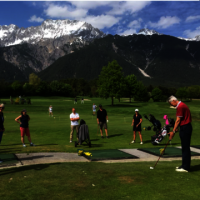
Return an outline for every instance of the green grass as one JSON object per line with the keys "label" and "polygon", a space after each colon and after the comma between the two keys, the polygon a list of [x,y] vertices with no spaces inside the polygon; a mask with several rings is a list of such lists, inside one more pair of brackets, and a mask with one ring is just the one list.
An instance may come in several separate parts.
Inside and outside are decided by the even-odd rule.
{"label": "green grass", "polygon": [[[0,200],[59,200],[71,199],[76,200],[97,199],[116,200],[120,199],[155,200],[199,199],[199,189],[200,167],[198,160],[192,160],[191,173],[178,173],[174,170],[176,166],[180,166],[181,161],[165,162],[159,162],[154,171],[148,168],[156,163],[154,162],[126,163],[107,164],[94,162],[86,163],[73,163],[49,164],[26,166],[18,168],[0,169]],[[67,152],[77,152],[77,148],[72,144],[69,143],[70,125],[69,115],[72,107],[74,107],[73,101],[64,101],[71,99],[62,97],[54,97],[50,98],[34,97],[32,100],[32,105],[10,105],[7,99],[2,100],[8,102],[4,111],[6,129],[0,148],[0,154],[13,153],[46,152],[54,151]],[[85,145],[80,147],[87,151],[92,150],[105,149],[140,148],[149,148],[153,147],[150,141],[150,137],[155,133],[152,131],[142,131],[144,145],[140,145],[138,135],[135,144],[128,145],[132,138],[132,130],[131,123],[135,108],[139,108],[141,115],[151,113],[164,124],[163,115],[175,118],[175,109],[170,109],[168,103],[141,103],[137,102],[129,103],[124,100],[120,103],[116,100],[114,106],[110,106],[110,99],[106,100],[94,98],[89,101],[85,101],[85,105],[81,105],[79,101],[75,107],[80,115],[81,119],[84,119],[89,127],[92,144],[92,149]],[[21,144],[19,126],[14,120],[23,108],[26,108],[31,119],[30,124],[30,129],[32,140],[38,146],[23,148]],[[101,139],[97,128],[96,117],[92,117],[92,105],[93,101],[97,105],[101,103],[107,111],[109,119],[108,127],[109,139]],[[191,145],[200,145],[200,136],[199,132],[200,128],[200,112],[199,101],[187,102],[192,114],[193,133],[192,138]],[[177,133],[172,142],[172,146],[179,146],[181,142]],[[53,110],[55,119],[48,116],[48,108],[50,104],[53,105]],[[141,126],[146,126],[151,125],[145,118]],[[168,139],[166,139],[159,147],[163,147]]]}
{"label": "green grass", "polygon": [[195,161],[193,161],[192,172],[188,173],[181,173],[175,172],[175,167],[180,165],[180,161],[166,162],[159,162],[157,166],[154,170],[150,170],[150,166],[153,166],[155,162],[127,163],[109,164],[92,162],[90,163],[70,163],[36,165],[0,170],[0,200],[47,200],[64,200],[68,199],[73,200],[117,200],[126,199],[149,200],[175,200],[180,199],[185,200],[190,199],[195,200],[199,200],[199,188],[200,168],[199,161]]}
{"label": "green grass", "polygon": [[[7,99],[1,100],[7,102],[4,112],[5,120],[4,126],[6,130],[3,136],[2,142],[0,146],[0,153],[43,152],[57,151],[62,152],[76,152],[78,148],[75,148],[73,143],[69,143],[70,127],[70,123],[69,116],[71,112],[71,108],[74,107],[73,99],[61,97],[41,98],[43,97],[32,97],[32,105],[11,105]],[[135,108],[139,109],[141,114],[152,114],[164,124],[163,115],[167,114],[170,117],[175,118],[176,109],[170,109],[168,104],[164,102],[154,103],[155,102],[145,103],[135,102],[131,103],[127,102],[128,99],[123,99],[119,104],[118,100],[115,100],[115,105],[111,107],[111,99],[105,100],[98,98],[87,98],[92,101],[85,101],[84,105],[79,102],[75,107],[80,116],[80,118],[85,120],[89,128],[90,133],[90,137],[92,141],[92,146],[91,150],[100,149],[144,148],[153,147],[150,141],[151,136],[154,135],[154,131],[142,131],[144,145],[139,144],[140,140],[138,134],[137,136],[135,144],[128,145],[132,139],[132,128],[131,123]],[[18,116],[23,108],[26,108],[31,119],[29,125],[32,141],[38,146],[32,147],[22,148],[20,137],[19,125],[13,120]],[[97,105],[101,103],[107,111],[109,120],[108,127],[108,133],[110,137],[109,139],[101,139],[96,120],[96,116],[92,116],[92,106],[93,102]],[[200,128],[200,112],[199,101],[195,101],[191,102],[187,102],[192,114],[193,135],[192,136],[191,145],[200,145],[200,136],[199,132]],[[172,141],[172,146],[180,145],[180,141],[178,133],[177,133]],[[48,116],[48,108],[50,104],[53,105],[54,118]],[[149,121],[144,118],[143,119],[142,127],[151,125]],[[84,142],[81,148],[88,151],[90,149]],[[162,147],[167,141],[167,136],[162,144],[158,146]],[[74,142],[76,137],[74,132]],[[26,143],[28,142],[26,138]]]}

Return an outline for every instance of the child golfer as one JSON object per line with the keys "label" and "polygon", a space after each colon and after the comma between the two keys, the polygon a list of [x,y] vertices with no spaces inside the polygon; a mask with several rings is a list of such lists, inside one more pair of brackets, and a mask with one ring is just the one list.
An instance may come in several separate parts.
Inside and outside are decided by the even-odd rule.
{"label": "child golfer", "polygon": [[139,110],[137,109],[135,109],[135,113],[133,117],[132,125],[130,126],[133,126],[133,141],[130,143],[134,143],[136,138],[136,132],[138,131],[141,143],[140,141],[140,144],[143,144],[142,140],[141,129],[142,117],[139,113]]}
{"label": "child golfer", "polygon": [[[29,133],[29,129],[28,125],[29,127],[28,121],[29,123],[30,119],[29,115],[27,115],[27,111],[25,109],[21,111],[21,115],[16,118],[15,121],[20,124],[21,137],[21,141],[23,145],[23,147],[27,147],[26,146],[24,143],[24,136],[26,135],[28,139],[29,143],[30,141],[30,146],[36,146],[31,142],[30,131]],[[21,121],[18,121],[19,120]]]}

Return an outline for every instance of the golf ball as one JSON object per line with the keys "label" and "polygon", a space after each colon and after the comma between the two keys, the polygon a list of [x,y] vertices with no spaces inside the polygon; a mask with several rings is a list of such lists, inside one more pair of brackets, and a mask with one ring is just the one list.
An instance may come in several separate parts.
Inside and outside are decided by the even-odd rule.
{"label": "golf ball", "polygon": [[155,169],[152,167],[150,167],[150,169]]}

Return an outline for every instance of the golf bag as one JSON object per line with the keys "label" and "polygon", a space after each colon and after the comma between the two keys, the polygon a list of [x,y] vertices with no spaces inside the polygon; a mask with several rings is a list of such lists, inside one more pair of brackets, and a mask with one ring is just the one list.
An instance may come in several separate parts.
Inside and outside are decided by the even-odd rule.
{"label": "golf bag", "polygon": [[89,135],[89,131],[88,126],[87,126],[85,121],[82,119],[80,121],[80,125],[78,131],[77,137],[78,139],[78,143],[76,140],[75,145],[76,148],[78,144],[80,145],[84,142],[86,142],[90,148],[91,146],[91,144]]}
{"label": "golf bag", "polygon": [[168,120],[167,115],[165,115],[164,118],[166,121],[166,125],[162,126],[164,127],[160,129],[160,132],[159,129],[156,133],[156,135],[152,136],[151,139],[152,144],[155,145],[159,144],[170,131],[171,126],[172,127],[174,127],[175,122],[174,119],[169,118]]}
{"label": "golf bag", "polygon": [[144,118],[145,118],[151,122],[152,124],[152,126],[150,126],[147,127],[147,130],[151,130],[151,129],[153,126],[153,131],[157,132],[161,130],[161,124],[159,120],[156,120],[156,119],[153,115],[149,114],[149,119],[146,114],[145,116],[144,114]]}

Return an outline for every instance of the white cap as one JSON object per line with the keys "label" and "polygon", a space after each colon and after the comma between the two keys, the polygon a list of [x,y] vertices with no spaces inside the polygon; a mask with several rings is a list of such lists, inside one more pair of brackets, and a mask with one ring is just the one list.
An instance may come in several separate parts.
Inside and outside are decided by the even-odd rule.
{"label": "white cap", "polygon": [[140,110],[136,109],[134,110],[137,112]]}

